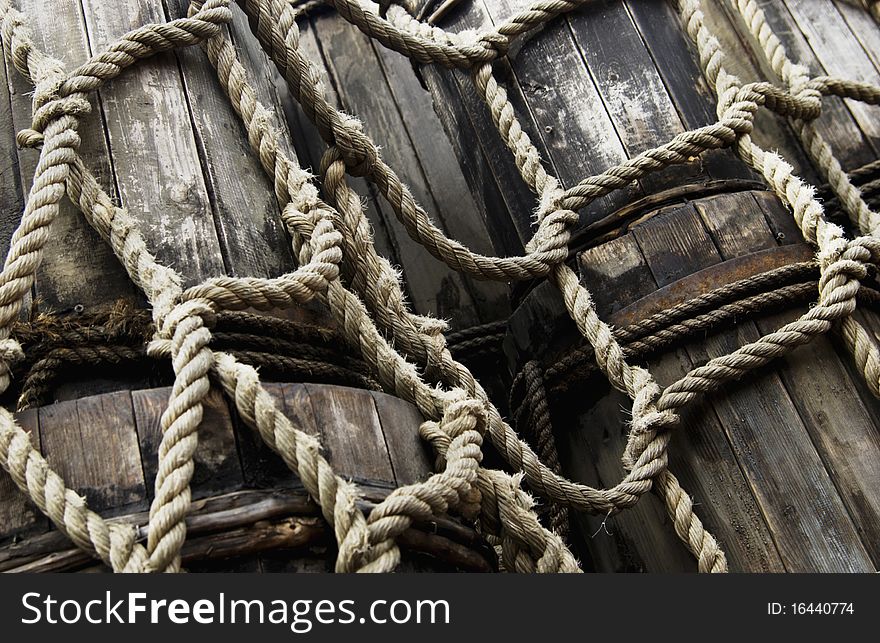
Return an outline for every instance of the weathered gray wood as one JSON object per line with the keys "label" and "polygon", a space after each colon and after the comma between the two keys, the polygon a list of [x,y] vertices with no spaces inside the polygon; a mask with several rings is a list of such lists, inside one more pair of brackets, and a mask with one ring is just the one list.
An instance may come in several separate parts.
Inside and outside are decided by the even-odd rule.
{"label": "weathered gray wood", "polygon": [[[880,435],[877,430],[877,400],[858,392],[864,388],[860,375],[851,376],[844,361],[849,361],[848,355],[836,352],[830,337],[820,337],[786,357],[780,366],[780,375],[819,453],[851,515],[864,545],[877,565],[880,542]],[[752,205],[746,201],[738,211],[726,209],[709,214],[712,203],[698,204],[698,210],[723,256],[777,245],[777,240],[767,228],[764,216],[778,218],[787,214],[777,202],[765,199]],[[794,310],[759,319],[755,322],[762,333],[768,333],[795,319],[802,311]]]}
{"label": "weathered gray wood", "polygon": [[[589,4],[577,19],[568,21],[576,43],[583,55],[628,156],[634,156],[656,146],[656,141],[670,139],[684,131],[684,127],[653,59],[629,13],[626,4],[615,0],[606,0]],[[699,162],[673,166],[643,178],[639,183],[646,192],[653,192],[666,187],[706,177]]]}
{"label": "weathered gray wood", "polygon": [[375,392],[371,392],[387,448],[396,484],[400,486],[421,482],[432,469],[430,448],[415,431],[401,431],[400,426],[417,427],[425,420],[415,407],[399,398]]}
{"label": "weathered gray wood", "polygon": [[[432,192],[389,87],[382,72],[381,64],[368,38],[358,30],[334,14],[319,18],[319,42],[326,53],[325,61],[337,87],[344,90],[338,93],[344,109],[359,116],[367,133],[382,145],[382,155],[408,186],[417,202],[427,209],[441,227],[445,228],[442,210],[438,209],[437,200]],[[458,325],[464,327],[478,323],[480,319],[475,310],[471,290],[464,277],[426,254],[424,248],[409,237],[402,225],[394,216],[389,205],[380,200],[379,205],[403,270],[406,275],[414,305],[418,311],[430,311],[441,317],[452,317]]]}
{"label": "weathered gray wood", "polygon": [[[431,95],[419,83],[408,60],[373,42],[372,46],[378,58],[380,66],[401,117],[401,123],[406,131],[405,141],[409,141],[418,160],[433,199],[432,216],[436,216],[443,224],[449,235],[456,239],[468,240],[469,247],[482,254],[494,254],[498,252],[492,245],[485,219],[479,211],[469,191],[451,144],[433,110]],[[491,321],[509,314],[507,288],[502,284],[464,277],[464,281],[472,299],[476,317],[483,322]],[[456,326],[462,328],[464,320],[458,320]]]}
{"label": "weathered gray wood", "polygon": [[[686,128],[690,129],[702,126],[717,119],[715,99],[701,72],[693,44],[679,25],[679,20],[672,5],[665,0],[627,0],[625,4],[655,64],[677,112]],[[725,150],[716,150],[704,155],[702,161],[704,172],[717,179],[749,179],[754,174],[741,163],[734,162],[732,153]]]}
{"label": "weathered gray wood", "polygon": [[[823,100],[823,117],[816,121],[817,128],[830,144],[845,168],[856,168],[875,158],[875,151],[870,143],[866,141],[862,130],[843,101],[832,97]],[[811,45],[815,45],[814,34],[807,33],[795,19],[785,2],[761,0],[759,4],[764,12],[768,22],[786,48],[788,54],[794,61],[807,66],[811,74],[818,75],[829,73]],[[739,17],[731,17],[726,25],[741,33],[745,47],[757,48]],[[834,49],[830,49],[825,57],[827,61],[839,56],[841,68],[837,69],[846,77],[853,76],[845,67],[848,63],[849,57],[841,51],[834,53]],[[826,23],[836,22],[834,18],[839,16],[832,6],[823,0],[812,4],[823,5],[821,15],[827,16],[820,21]],[[765,78],[775,79],[775,75],[766,63],[762,63],[760,74]],[[720,3],[713,13],[718,13],[721,8],[731,11],[726,3]],[[810,173],[804,171],[806,166],[795,165],[808,178]],[[756,131],[768,123],[769,119],[764,117]],[[772,141],[760,139],[760,143],[766,147]],[[740,63],[739,58],[732,57],[731,64]],[[786,147],[784,150],[787,156],[793,153]],[[822,30],[824,26],[809,26]],[[852,34],[848,34],[847,40],[852,40]],[[775,134],[768,130],[767,135]]]}
{"label": "weathered gray wood", "polygon": [[375,405],[369,391],[332,386],[305,385],[327,457],[339,474],[344,476],[394,485],[394,473]]}
{"label": "weathered gray wood", "polygon": [[[77,209],[68,200],[63,200],[44,252],[43,262],[36,276],[35,293],[39,310],[68,311],[80,304],[86,310],[121,298],[137,302],[138,296],[111,250],[83,220]],[[60,59],[71,68],[86,61],[90,54],[79,0],[63,0],[53,5],[53,11],[46,11],[41,0],[23,0],[16,5],[29,16],[33,39],[37,46],[50,55]],[[82,140],[80,150],[89,168],[109,194],[116,196],[115,183],[99,109],[92,96],[93,112],[81,121],[79,132]],[[16,130],[31,126],[32,85],[6,60],[6,70],[12,106],[12,120],[7,126]],[[37,150],[19,150],[20,181],[25,195],[31,186],[38,155]],[[20,212],[4,231],[4,238],[10,238],[20,216]],[[101,283],[102,289],[95,289],[95,283]]]}
{"label": "weathered gray wood", "polygon": [[877,22],[875,18],[863,9],[843,0],[835,0],[835,6],[841,14],[855,37],[861,45],[865,52],[872,62],[876,70],[880,71],[880,31],[877,27]]}
{"label": "weathered gray wood", "polygon": [[12,108],[5,65],[0,65],[0,251],[6,256],[12,234],[20,219],[24,204],[24,199],[19,168],[19,163],[16,147]]}
{"label": "weathered gray wood", "polygon": [[[741,33],[738,23],[730,18],[727,2],[703,3],[706,24],[712,29],[725,51],[733,52],[725,60],[728,70],[738,76],[743,82],[747,82],[772,78],[770,70],[762,67],[759,61],[761,56]],[[815,182],[819,180],[818,174],[788,123],[783,118],[761,109],[755,116],[755,126],[752,133],[753,140],[763,148],[776,150],[790,162],[804,179]],[[680,25],[680,21],[676,16],[675,21]]]}
{"label": "weathered gray wood", "polygon": [[[244,435],[233,436],[233,424],[227,401],[214,391],[207,400],[192,484],[194,500],[187,521],[190,537],[184,551],[184,563],[193,571],[328,571],[336,549],[328,526],[319,518],[320,511],[290,471],[271,480],[271,490],[247,490],[237,448]],[[109,517],[125,513],[122,519],[141,526],[146,524],[148,502],[156,468],[155,453],[159,439],[159,419],[167,403],[169,388],[107,394],[55,404],[19,414],[19,423],[32,431],[46,458],[72,488],[85,495],[92,508]],[[412,405],[384,394],[336,386],[277,384],[267,386],[283,412],[301,429],[320,436],[326,446],[324,453],[336,471],[357,481],[363,496],[362,508],[367,513],[396,486],[423,480],[430,474],[429,460],[419,450],[418,426],[423,419]],[[77,550],[57,531],[44,532],[47,521],[25,507],[22,494],[13,494],[7,477],[0,478],[0,526],[0,571],[57,571],[90,569],[90,557]],[[438,516],[428,524],[417,523],[399,540],[405,555],[403,569],[427,571],[459,568],[472,571],[491,571],[495,557],[474,530],[450,518]],[[14,531],[7,533],[7,519]]]}
{"label": "weathered gray wood", "polygon": [[[615,119],[598,88],[565,19],[560,19],[545,26],[539,36],[527,41],[511,60],[512,80],[521,88],[525,103],[517,111],[525,129],[546,155],[548,170],[554,172],[564,185],[571,186],[583,179],[625,159],[627,152],[617,127],[624,128]],[[604,197],[585,209],[583,217],[589,218],[591,213],[618,207],[635,194],[642,194],[636,187],[631,187]],[[512,2],[501,0],[495,2],[482,2],[493,25],[502,22],[521,9]],[[530,129],[529,114],[534,118],[535,126]]]}
{"label": "weathered gray wood", "polygon": [[[198,152],[207,186],[227,273],[236,276],[276,276],[292,269],[294,263],[287,234],[282,225],[272,183],[262,170],[259,160],[250,148],[244,128],[225,95],[202,48],[186,48],[176,52],[184,85],[185,108],[192,121]],[[274,107],[277,101],[266,74],[266,65],[259,71],[249,64],[249,81],[259,92],[260,98]],[[185,16],[188,3],[184,0],[170,0],[165,4],[169,19]],[[285,140],[289,135],[282,119],[275,120]]]}
{"label": "weathered gray wood", "polygon": [[[218,391],[212,389],[203,405],[203,418],[202,425],[206,429],[199,432],[199,441],[194,457],[195,469],[191,485],[193,497],[197,498],[240,488],[244,480],[229,412],[226,402]],[[156,474],[158,470],[158,449],[162,438],[161,417],[167,407],[171,388],[131,391],[131,397],[148,497],[153,498]]]}
{"label": "weathered gray wood", "polygon": [[[598,373],[587,381],[575,383],[572,394],[583,402],[571,405],[555,419],[563,424],[558,432],[564,471],[584,483],[612,486],[626,475],[621,460],[628,430],[627,409],[632,406],[625,395],[610,388]],[[644,497],[631,509],[612,516],[576,514],[575,519],[581,526],[581,537],[590,552],[597,571],[681,571],[695,569],[693,560],[671,529],[662,500],[651,494]],[[637,299],[653,290],[655,283],[632,236],[628,235],[579,254],[582,280],[595,296],[598,309],[604,314],[621,302]],[[588,476],[593,465],[599,475],[594,481]],[[626,284],[624,293],[616,287],[618,283]]]}
{"label": "weathered gray wood", "polygon": [[[320,510],[302,490],[252,491],[245,490],[194,501],[186,520],[189,537],[182,551],[183,562],[190,571],[259,571],[266,566],[255,554],[267,556],[274,568],[282,555],[289,561],[282,571],[331,571],[332,534],[327,524],[320,517]],[[402,535],[400,543],[406,557],[428,554],[454,568],[470,571],[491,571],[494,564],[493,556],[475,532],[449,519],[439,517],[430,524],[415,524]],[[51,532],[25,541],[0,546],[0,572],[71,571],[90,571],[91,558],[83,551],[73,548],[60,532]],[[121,516],[117,519],[135,525],[143,525],[148,519],[147,511]],[[365,502],[362,509],[369,512],[374,505]],[[426,569],[437,568],[437,560]]]}
{"label": "weathered gray wood", "polygon": [[[810,46],[815,57],[827,74],[844,77],[875,84],[880,83],[880,73],[873,65],[868,55],[835,7],[833,0],[784,0],[783,4],[787,7],[797,27],[804,35]],[[876,151],[880,138],[880,125],[877,120],[876,108],[861,102],[846,100],[846,106],[869,142]]]}
{"label": "weathered gray wood", "polygon": [[94,511],[111,514],[146,508],[144,474],[141,464],[130,395],[126,391],[103,395],[60,403],[39,409],[39,424],[41,449],[50,466],[64,479],[69,488],[76,489],[85,496]]}
{"label": "weathered gray wood", "polygon": [[[224,273],[220,246],[186,101],[185,92],[174,55],[169,53],[139,63],[134,73],[124,74],[110,83],[100,94],[120,198],[143,227],[146,240],[160,261],[174,266],[182,275],[186,284],[193,284]],[[100,0],[82,0],[91,53],[99,52],[128,30],[147,22],[165,21],[161,6],[142,0],[107,3]]]}
{"label": "weathered gray wood", "polygon": [[[279,76],[276,82],[292,134],[300,158],[311,167],[314,174],[319,174],[321,158],[328,147],[313,125],[289,94],[285,81]],[[379,200],[364,178],[351,176],[349,184],[367,205],[366,214],[373,231],[373,239],[378,253],[386,258],[394,265],[400,265],[399,252],[388,228]],[[328,101],[337,108],[342,108],[342,102],[327,71],[327,65],[315,31],[329,17],[317,16],[313,21],[299,20],[301,32],[300,49],[309,60],[325,71],[325,89]],[[404,282],[404,292],[412,299],[410,285]],[[268,63],[273,69],[275,65]]]}

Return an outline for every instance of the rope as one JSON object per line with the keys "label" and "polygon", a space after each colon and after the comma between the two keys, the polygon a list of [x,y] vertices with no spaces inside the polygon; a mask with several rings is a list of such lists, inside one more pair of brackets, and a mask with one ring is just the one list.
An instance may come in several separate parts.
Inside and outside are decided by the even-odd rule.
{"label": "rope", "polygon": [[[42,314],[33,322],[15,324],[12,336],[20,342],[27,356],[14,370],[15,380],[22,382],[18,394],[17,411],[48,404],[52,390],[67,372],[81,377],[81,367],[97,368],[124,365],[126,374],[151,372],[164,383],[169,376],[155,367],[163,363],[146,353],[146,345],[153,331],[148,314],[127,305],[116,305],[108,311],[65,318]],[[332,331],[307,324],[245,313],[219,313],[210,345],[213,349],[226,350],[246,364],[260,368],[264,377],[278,381],[304,381],[339,384],[377,390],[381,388],[370,375],[368,365],[344,350],[342,338]]]}
{"label": "rope", "polygon": [[[679,0],[679,12],[717,99],[717,122],[691,131],[566,189],[547,170],[491,66],[515,40],[587,0],[540,0],[493,30],[457,35],[415,20],[397,5],[381,6],[367,0],[328,0],[341,16],[378,41],[420,63],[467,69],[522,177],[537,197],[536,230],[522,257],[492,257],[479,254],[445,235],[416,201],[356,119],[331,107],[318,71],[299,50],[298,20],[306,9],[283,0],[240,0],[255,35],[328,146],[319,168],[326,201],[320,198],[311,176],[286,155],[271,112],[259,103],[225,28],[231,17],[228,0],[193,2],[187,18],[137,28],[69,74],[33,46],[22,14],[0,0],[3,40],[7,57],[35,86],[33,123],[18,136],[19,144],[41,148],[33,183],[0,280],[0,393],[9,387],[12,369],[25,353],[10,333],[40,262],[60,200],[67,194],[111,248],[152,305],[154,335],[148,354],[172,360],[174,382],[163,424],[155,498],[150,512],[146,547],[136,542],[131,529],[106,523],[53,473],[6,411],[0,412],[0,462],[23,491],[76,543],[119,571],[178,571],[203,399],[214,376],[242,416],[297,474],[335,532],[338,571],[392,571],[400,560],[396,537],[414,521],[450,511],[478,520],[482,531],[500,545],[504,569],[526,572],[578,571],[577,563],[558,533],[542,526],[523,484],[558,506],[605,513],[626,509],[652,488],[662,497],[676,531],[704,572],[726,572],[725,554],[694,513],[694,504],[667,467],[667,448],[682,405],[836,327],[872,390],[880,395],[880,354],[873,337],[853,319],[863,281],[880,256],[880,245],[873,235],[879,220],[812,127],[826,95],[880,103],[880,88],[839,78],[812,78],[788,60],[753,1],[739,0],[737,7],[784,86],[763,82],[743,84],[725,69],[725,52],[704,22],[699,0]],[[648,320],[633,336],[619,335],[598,317],[589,292],[566,262],[578,208],[649,173],[723,147],[732,147],[791,209],[804,238],[817,248],[818,303],[796,321],[725,356],[713,359],[662,391],[646,368],[632,365],[622,342],[648,347],[670,341],[694,325],[687,319]],[[281,216],[300,264],[296,271],[272,279],[216,277],[183,292],[178,274],[154,260],[135,217],[114,205],[78,156],[78,120],[91,110],[86,95],[147,56],[196,43],[203,47],[275,190]],[[622,458],[627,474],[615,487],[596,489],[566,480],[556,470],[547,429],[535,436],[549,466],[506,424],[470,371],[453,358],[442,321],[409,312],[398,272],[376,252],[362,204],[347,177],[364,176],[376,186],[412,238],[453,269],[481,278],[508,281],[546,277],[560,289],[568,312],[592,349],[592,359],[611,384],[632,398],[632,425]],[[291,307],[316,300],[328,308],[348,346],[359,354],[383,387],[414,403],[428,420],[419,432],[436,449],[438,473],[421,483],[397,489],[366,518],[357,508],[358,490],[331,470],[318,441],[279,412],[254,369],[212,343],[220,314]],[[848,240],[842,228],[828,221],[812,187],[802,182],[783,159],[756,146],[751,137],[756,112],[763,108],[790,118],[861,236]],[[482,467],[481,449],[486,435],[516,475]],[[716,324],[736,308],[697,313],[697,324]],[[529,421],[549,428],[549,407],[543,403]],[[456,345],[476,349],[476,336],[463,336]],[[781,299],[800,296],[790,283]],[[273,343],[273,351],[288,347],[288,339]],[[530,387],[547,401],[544,386]]]}

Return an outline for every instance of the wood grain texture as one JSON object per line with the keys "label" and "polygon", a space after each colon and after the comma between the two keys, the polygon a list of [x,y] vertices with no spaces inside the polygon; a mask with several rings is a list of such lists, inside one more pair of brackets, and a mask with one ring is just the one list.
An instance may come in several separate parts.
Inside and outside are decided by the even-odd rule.
{"label": "wood grain texture", "polygon": [[[121,200],[141,224],[148,246],[152,248],[160,262],[174,265],[188,286],[225,273],[208,192],[199,157],[182,79],[173,53],[167,53],[139,63],[134,73],[121,75],[100,92],[102,109],[107,116],[106,122],[110,151]],[[91,53],[98,53],[127,31],[147,22],[164,22],[165,16],[160,5],[143,0],[128,0],[109,4],[99,0],[82,0]]]}
{"label": "wood grain texture", "polygon": [[[195,468],[191,485],[192,493],[194,498],[220,493],[242,487],[243,477],[230,415],[225,401],[218,391],[212,389],[203,405],[203,430],[199,431],[197,448],[194,457]],[[152,500],[158,465],[158,449],[162,438],[161,417],[167,407],[171,388],[165,388],[130,391],[145,478],[148,499]]]}
{"label": "wood grain texture", "polygon": [[131,398],[128,392],[118,392],[104,395],[60,403],[39,409],[39,424],[41,449],[50,466],[64,479],[68,487],[75,489],[85,497],[93,510],[110,515],[127,510],[146,508],[146,493]]}
{"label": "wood grain texture", "polygon": [[[190,117],[195,135],[195,141],[209,196],[227,274],[238,276],[272,277],[289,271],[295,266],[290,244],[281,221],[272,183],[263,171],[258,158],[251,150],[244,127],[230,104],[202,48],[192,47],[175,52],[184,84],[185,113]],[[267,74],[265,61],[252,55],[242,57],[251,84],[269,107],[277,107],[278,100]],[[168,20],[184,16],[189,3],[184,0],[170,0],[166,3]],[[276,119],[273,125],[280,130],[282,140],[289,140],[289,134],[283,119]]]}
{"label": "wood grain texture", "polygon": [[[817,129],[832,147],[844,168],[856,168],[876,158],[876,151],[844,101],[830,97],[823,100],[823,115],[816,122]],[[813,46],[816,42],[815,35],[805,31],[791,13],[789,5],[785,2],[759,0],[758,4],[764,12],[769,24],[785,47],[791,60],[806,66],[811,74],[818,75],[829,73]],[[717,18],[721,26],[739,35],[742,51],[758,51],[755,44],[739,17],[734,15],[727,3],[718,3],[717,7],[713,5],[708,12]],[[787,157],[795,161],[795,166],[809,181],[812,173],[808,168],[811,164],[803,155],[800,164],[792,146],[799,147],[798,143],[791,142],[780,149]],[[836,57],[839,61],[838,71],[846,78],[854,75],[845,69],[849,56],[844,49],[836,51],[827,47],[822,57],[828,62]],[[775,134],[771,120],[782,121],[764,114],[760,121],[756,120],[756,132],[766,126],[768,132],[757,141],[763,146],[772,148],[773,144],[769,137]],[[745,78],[755,79],[760,76],[775,80],[775,75],[760,55],[757,62],[746,73]],[[821,15],[826,16],[821,22],[838,23],[839,16],[833,6],[825,0],[817,0],[813,5],[820,7]],[[840,46],[852,45],[854,38],[850,32]],[[731,64],[735,65],[743,63],[739,57],[731,57]],[[825,30],[824,26],[812,25],[810,29]],[[838,30],[837,37],[843,37]]]}
{"label": "wood grain texture", "polygon": [[[43,262],[37,274],[34,291],[39,310],[69,311],[79,304],[87,309],[122,298],[137,302],[139,297],[111,250],[83,220],[81,215],[67,199],[61,201],[58,218],[52,224],[52,233],[46,245]],[[34,42],[46,53],[63,61],[67,67],[72,68],[86,61],[90,52],[79,0],[62,0],[55,4],[52,12],[45,11],[41,0],[24,0],[16,5],[29,16]],[[92,113],[81,120],[79,131],[82,140],[80,152],[89,168],[112,197],[116,196],[115,180],[104,133],[100,108],[91,96]],[[5,64],[13,118],[0,124],[4,129],[17,130],[30,126],[32,86],[6,59]],[[37,150],[26,149],[18,151],[20,182],[26,195],[31,186],[38,156]],[[3,221],[5,239],[10,238],[21,216]]]}

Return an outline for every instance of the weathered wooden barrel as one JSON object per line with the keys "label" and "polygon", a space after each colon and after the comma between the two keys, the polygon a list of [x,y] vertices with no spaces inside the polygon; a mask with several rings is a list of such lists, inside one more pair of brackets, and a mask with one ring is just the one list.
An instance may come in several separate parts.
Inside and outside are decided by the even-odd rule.
{"label": "weathered wooden barrel", "polygon": [[[31,301],[15,333],[31,357],[14,373],[14,385],[3,400],[8,407],[26,408],[15,415],[52,467],[99,515],[144,527],[154,491],[161,416],[170,395],[171,369],[143,353],[149,319],[143,300],[112,253],[69,201],[64,201],[38,272]],[[153,57],[116,79],[92,98],[95,109],[81,122],[81,156],[103,187],[140,221],[149,248],[193,286],[214,275],[276,277],[296,266],[270,180],[266,177],[202,50],[191,48]],[[370,371],[346,348],[329,313],[318,304],[275,316],[244,313],[219,316],[213,338],[241,360],[256,365],[281,410],[321,440],[324,455],[337,474],[356,483],[366,513],[395,488],[426,479],[433,470],[433,455],[418,435],[423,418],[413,405],[379,391]],[[205,406],[192,484],[193,504],[187,519],[188,537],[181,556],[185,569],[209,571],[333,571],[336,547],[333,531],[298,479],[243,421],[215,385]],[[73,69],[132,28],[185,16],[187,3],[60,1],[49,12],[41,0],[23,0],[15,5],[28,15],[35,45]],[[429,266],[417,269],[413,245],[401,241],[401,230],[387,231],[382,213],[371,198],[377,244],[413,275],[408,294],[419,312],[444,315],[465,327],[495,318],[507,308],[503,286],[465,284],[453,271]],[[55,530],[4,473],[0,477],[0,571],[90,571],[104,569]],[[16,148],[15,133],[30,124],[33,89],[7,58],[0,81],[0,200],[4,254],[19,220],[37,160],[36,150]],[[416,523],[399,538],[405,571],[491,571],[497,569],[495,554],[471,524],[439,515],[429,523]],[[274,83],[269,64],[240,12],[236,12],[236,44],[265,104],[289,116],[303,164],[309,165],[309,144],[286,91]],[[438,123],[414,142],[432,163],[454,158]],[[454,193],[428,185],[418,196],[452,212]],[[465,217],[452,223],[460,235],[481,227],[476,218]],[[399,86],[421,91],[411,72]],[[400,144],[399,153],[415,155],[414,146]],[[431,180],[462,182],[460,175]],[[431,100],[423,91],[418,97],[424,107]],[[288,121],[280,122],[289,141]],[[367,110],[381,115],[380,105]]]}
{"label": "weathered wooden barrel", "polygon": [[[820,338],[685,411],[670,448],[670,465],[736,571],[863,571],[877,568],[880,501],[880,408],[833,337]],[[605,320],[623,329],[698,296],[747,280],[761,306],[732,301],[721,315],[703,309],[697,330],[658,328],[657,339],[633,343],[633,360],[647,365],[662,384],[793,319],[815,298],[816,267],[789,214],[756,174],[725,149],[646,176],[582,209],[569,256]],[[295,266],[273,193],[202,51],[193,47],[150,59],[100,90],[92,115],[83,121],[81,155],[114,198],[138,214],[150,247],[192,285],[214,275],[276,277]],[[667,0],[598,0],[543,25],[493,66],[546,165],[565,187],[715,119],[714,99],[673,7]],[[443,233],[486,255],[522,255],[533,230],[534,200],[465,71],[419,66],[377,44],[331,10],[302,15],[300,49],[325,72],[330,100],[357,117]],[[621,458],[631,404],[595,372],[557,291],[547,283],[502,284],[472,280],[428,257],[367,180],[351,180],[367,205],[377,250],[402,270],[413,310],[449,319],[460,340],[455,356],[465,361],[496,343],[498,324],[489,326],[489,342],[473,329],[508,317],[504,350],[511,373],[500,372],[498,354],[474,369],[504,414],[512,379],[527,368],[543,373],[562,476],[597,487],[613,486],[624,474]],[[122,344],[95,366],[42,364],[17,383],[30,408],[17,415],[48,459],[101,514],[144,524],[156,471],[157,421],[167,397],[168,374]],[[338,330],[318,307],[274,323],[310,335],[308,356],[283,341],[258,351],[233,317],[217,342],[260,365],[283,409],[320,435],[332,465],[357,482],[367,502],[378,502],[390,489],[427,476],[430,457],[416,438],[421,417],[411,405],[368,388],[371,374],[339,352]],[[326,570],[332,565],[332,535],[298,482],[215,393],[201,433],[184,565],[189,569]],[[143,302],[112,253],[66,202],[47,247],[24,326],[119,332],[119,312],[142,310]],[[878,83],[880,33],[866,10],[839,0],[759,1],[790,54],[816,74],[838,74]],[[673,531],[661,502],[649,495],[629,510],[609,516],[573,515],[571,538],[587,570],[692,570],[696,565]],[[36,44],[72,68],[131,28],[186,15],[185,2],[63,0],[49,13],[39,0],[18,1],[32,19]],[[0,475],[0,570],[91,570],[95,563],[69,546]],[[36,160],[36,151],[15,148],[15,132],[30,125],[31,88],[6,61],[0,85],[2,241],[5,249],[19,219]],[[284,131],[302,164],[317,172],[326,146],[267,60],[238,10],[231,30],[262,101],[285,114]],[[429,525],[416,525],[399,539],[410,569],[493,570],[494,556],[470,525],[440,518]],[[877,108],[827,98],[818,126],[847,171],[864,166],[878,157]],[[703,2],[708,18],[731,53],[728,63],[747,80],[766,77],[753,42],[725,3]],[[761,111],[753,134],[759,145],[779,150],[811,184],[824,182],[786,121]],[[529,4],[510,0],[463,2],[439,21],[448,30],[488,29]],[[439,3],[410,0],[413,14],[428,16]],[[880,329],[868,302],[857,315],[869,329]],[[269,331],[259,341],[262,348],[286,336]],[[512,417],[524,401],[514,386]],[[528,421],[517,429],[530,441]],[[784,303],[771,294],[785,287]]]}
{"label": "weathered wooden barrel", "polygon": [[[880,539],[880,410],[842,346],[830,335],[818,339],[686,410],[670,446],[670,468],[692,495],[698,515],[725,548],[732,571],[867,571],[877,569]],[[567,187],[688,130],[716,121],[714,97],[699,68],[699,58],[672,3],[662,0],[591,2],[531,33],[493,67],[546,166]],[[813,258],[790,214],[763,181],[726,149],[657,172],[597,200],[581,211],[570,259],[593,296],[601,319],[623,328],[706,293],[789,265],[809,263]],[[543,373],[563,476],[600,488],[615,484],[626,475],[620,458],[627,438],[630,401],[590,367],[592,361],[554,286],[544,283],[517,286],[505,346],[513,375],[530,365]],[[534,201],[465,72],[424,65],[420,71],[456,149],[473,195],[499,254],[520,254],[532,231]],[[880,82],[879,29],[865,8],[830,0],[758,2],[793,59],[808,66],[812,75],[835,74],[874,83]],[[603,571],[667,571],[695,569],[695,562],[676,537],[661,501],[649,495],[629,510],[610,516],[573,515],[573,541],[587,565]],[[632,349],[634,362],[647,365],[661,385],[669,385],[693,368],[776,329],[799,316],[816,297],[816,287],[795,284],[817,278],[814,271],[763,286],[749,296],[785,287],[803,294],[747,314],[744,307],[713,326],[705,324],[668,341]],[[848,172],[876,160],[880,134],[877,108],[828,98],[817,126]],[[703,2],[703,9],[728,54],[726,62],[745,82],[766,79],[773,72],[760,62],[759,48],[727,2]],[[752,135],[761,146],[780,151],[806,180],[820,186],[824,181],[785,119],[760,112]],[[483,30],[501,24],[529,3],[491,0],[461,3],[437,23],[448,31]],[[875,333],[879,326],[875,312],[866,306],[858,318]],[[412,7],[427,16],[439,6],[433,2]],[[723,301],[697,313],[714,312]]]}

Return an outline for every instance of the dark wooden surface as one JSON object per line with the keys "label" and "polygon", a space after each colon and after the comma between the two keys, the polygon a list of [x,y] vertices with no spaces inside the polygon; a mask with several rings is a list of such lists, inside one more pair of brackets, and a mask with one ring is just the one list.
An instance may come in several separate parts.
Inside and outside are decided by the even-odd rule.
{"label": "dark wooden surface", "polygon": [[[822,339],[795,352],[777,367],[688,409],[671,451],[671,466],[697,501],[699,514],[725,545],[735,570],[872,570],[878,559],[878,408],[833,340]],[[270,188],[200,50],[160,56],[128,72],[93,98],[94,113],[83,122],[83,157],[107,190],[144,223],[148,243],[192,283],[210,275],[278,275],[294,266]],[[526,129],[553,173],[567,186],[690,128],[714,121],[714,103],[671,5],[665,0],[599,0],[539,30],[495,67]],[[389,161],[443,230],[481,252],[518,255],[531,234],[533,202],[465,73],[425,66],[420,71],[426,92],[406,60],[371,41],[329,11],[302,20],[302,48],[324,71],[335,104],[359,116]],[[593,203],[581,213],[578,266],[604,317],[695,271],[799,238],[773,196],[755,189],[755,175],[723,150],[687,165],[671,168]],[[117,416],[123,430],[112,438],[123,454],[105,462],[84,462],[82,454],[101,437],[86,426],[69,435],[55,435],[56,410],[21,416],[49,458],[71,447],[73,474],[109,511],[136,512],[148,504],[156,463],[131,461],[131,448],[152,454],[157,443],[162,395],[145,390],[102,400],[68,402],[67,416]],[[760,4],[793,56],[816,73],[838,73],[870,81],[880,81],[880,32],[867,14],[841,0],[761,0]],[[407,294],[416,311],[450,319],[455,329],[500,318],[508,312],[506,287],[472,281],[447,269],[410,240],[389,208],[362,179],[351,182],[366,202],[378,249],[406,274]],[[358,456],[346,436],[316,419],[327,412],[371,444],[368,473],[387,485],[416,478],[423,465],[407,455],[418,446],[414,431],[389,432],[387,427],[418,421],[411,407],[391,398],[323,400],[318,416],[302,400],[323,393],[311,386],[273,387],[287,412],[322,435],[330,453],[346,462]],[[33,292],[34,310],[64,312],[122,298],[141,302],[116,261],[69,204],[64,204]],[[18,1],[32,18],[36,42],[71,68],[132,27],[182,15],[184,0],[152,1],[59,0],[53,12],[40,11],[41,0]],[[653,497],[611,518],[578,516],[581,551],[599,569],[685,569],[693,567]],[[204,497],[241,487],[265,488],[294,483],[292,476],[250,431],[242,431],[224,403],[214,398],[206,411],[213,424],[229,427],[202,441],[195,490]],[[590,409],[563,409],[560,443],[566,473],[592,484],[612,484],[619,476],[627,402],[595,381]],[[0,241],[6,249],[32,178],[35,152],[14,150],[14,131],[29,125],[30,89],[6,60],[0,92]],[[512,367],[536,355],[548,360],[568,349],[576,337],[552,288],[534,287],[511,320],[506,344]],[[285,115],[280,125],[303,164],[316,169],[325,148],[258,47],[238,11],[232,35],[263,101]],[[832,99],[819,124],[846,169],[876,159],[880,137],[876,109]],[[697,364],[783,323],[794,311],[758,320],[669,352],[649,363],[663,384]],[[749,39],[723,2],[706,4],[707,17],[733,54],[728,62],[746,81],[766,75]],[[782,152],[808,181],[819,178],[787,122],[763,112],[756,118],[756,142]],[[440,24],[453,30],[494,25],[526,5],[524,0],[467,1]],[[10,497],[9,481],[0,476],[0,516],[28,533],[43,531],[47,522]],[[241,569],[290,569],[288,560],[267,554],[241,561]],[[862,316],[869,328],[880,329],[873,315]]]}

